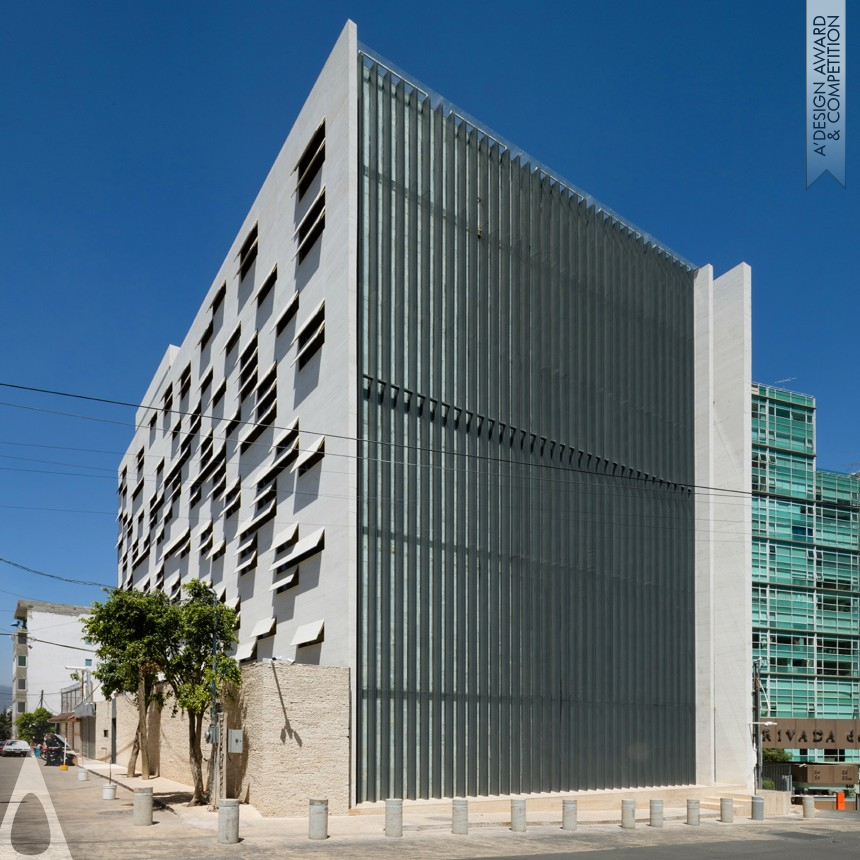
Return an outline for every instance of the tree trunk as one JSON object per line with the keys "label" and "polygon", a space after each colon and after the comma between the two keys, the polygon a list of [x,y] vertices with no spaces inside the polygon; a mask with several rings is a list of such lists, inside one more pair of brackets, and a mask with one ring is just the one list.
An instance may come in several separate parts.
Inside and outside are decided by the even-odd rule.
{"label": "tree trunk", "polygon": [[194,790],[189,806],[205,804],[207,800],[203,777],[201,738],[203,717],[202,713],[196,714],[188,713],[189,741],[189,754]]}
{"label": "tree trunk", "polygon": [[126,776],[129,777],[134,777],[139,749],[139,734],[136,730],[130,757],[128,764]]}
{"label": "tree trunk", "polygon": [[147,710],[146,693],[146,685],[144,677],[142,673],[139,680],[137,697],[138,701],[138,708],[139,720],[138,731],[140,752],[141,756],[142,776],[144,780],[150,779],[150,768],[148,744]]}

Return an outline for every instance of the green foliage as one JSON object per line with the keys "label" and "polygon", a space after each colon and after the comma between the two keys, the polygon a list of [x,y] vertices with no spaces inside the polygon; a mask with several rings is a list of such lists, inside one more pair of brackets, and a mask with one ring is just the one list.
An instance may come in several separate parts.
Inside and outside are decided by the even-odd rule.
{"label": "green foliage", "polygon": [[[236,620],[235,611],[216,600],[207,586],[198,580],[192,580],[183,587],[185,595],[178,605],[178,624],[175,631],[176,645],[171,659],[164,667],[165,679],[171,688],[176,706],[193,714],[202,714],[210,705],[213,679],[220,696],[224,695],[227,690],[240,684],[241,678],[238,665],[232,657],[226,656],[225,651],[237,641],[234,631]],[[213,675],[213,641],[215,650]]]}
{"label": "green foliage", "polygon": [[45,707],[39,707],[35,711],[22,714],[17,718],[18,737],[32,744],[41,742],[46,734],[54,729],[53,725],[50,721],[53,715]]}
{"label": "green foliage", "polygon": [[94,602],[92,613],[83,620],[85,641],[97,647],[98,666],[93,674],[100,681],[106,698],[115,692],[137,694],[140,681],[144,681],[148,700],[155,696],[154,687],[171,652],[178,622],[176,609],[162,591],[149,592],[113,590],[104,603]]}
{"label": "green foliage", "polygon": [[762,790],[775,790],[775,784],[773,780],[767,779],[762,779]]}
{"label": "green foliage", "polygon": [[169,695],[175,710],[182,709],[189,714],[189,750],[195,787],[192,803],[202,802],[204,795],[202,772],[201,725],[203,715],[211,705],[213,685],[221,698],[242,682],[238,664],[225,653],[235,642],[236,612],[219,601],[208,587],[197,579],[183,585],[184,594],[180,602],[171,602],[163,592],[112,591],[104,604],[97,603],[85,624],[85,640],[96,645],[99,664],[93,675],[101,681],[106,697],[115,692],[138,694],[140,681],[144,681],[147,703]]}
{"label": "green foliage", "polygon": [[11,709],[7,709],[7,710],[0,712],[0,739],[7,739],[11,737],[12,729],[12,722]]}
{"label": "green foliage", "polygon": [[783,763],[792,761],[791,755],[785,749],[771,748],[764,748],[762,752],[762,757],[764,762],[774,762]]}

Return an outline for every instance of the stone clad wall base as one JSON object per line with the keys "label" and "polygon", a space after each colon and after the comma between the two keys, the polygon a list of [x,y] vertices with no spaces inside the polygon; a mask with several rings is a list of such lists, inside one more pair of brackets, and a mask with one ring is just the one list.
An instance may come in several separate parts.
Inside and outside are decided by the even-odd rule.
{"label": "stone clad wall base", "polygon": [[[331,814],[342,814],[349,810],[350,767],[350,678],[348,668],[279,663],[261,663],[242,667],[243,684],[236,699],[224,702],[225,729],[243,728],[244,752],[227,755],[227,795],[251,804],[265,816],[305,815],[310,797],[327,797]],[[187,714],[173,711],[169,700],[161,712],[149,711],[153,773],[188,785],[192,782],[189,758]],[[136,711],[130,698],[117,699],[117,765],[124,773],[136,727]],[[110,730],[110,702],[101,702],[97,708],[97,737],[107,751],[99,750],[100,758],[110,754],[110,736],[104,738],[104,729]],[[204,743],[203,778],[208,774],[210,745]],[[203,720],[204,733],[209,724],[208,713]]]}
{"label": "stone clad wall base", "polygon": [[349,810],[350,766],[350,677],[348,669],[295,664],[252,664],[243,669],[243,684],[240,700],[227,710],[226,728],[244,727],[244,753],[228,755],[228,793],[252,804],[264,815],[305,815],[310,797],[328,798],[330,814],[342,814]]}

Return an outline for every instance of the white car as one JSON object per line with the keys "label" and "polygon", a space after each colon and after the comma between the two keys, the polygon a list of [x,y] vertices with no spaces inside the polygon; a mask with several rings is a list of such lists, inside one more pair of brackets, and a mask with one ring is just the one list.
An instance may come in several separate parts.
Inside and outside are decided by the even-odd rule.
{"label": "white car", "polygon": [[23,740],[6,740],[0,749],[0,755],[5,756],[27,756],[31,753],[31,748],[29,743]]}

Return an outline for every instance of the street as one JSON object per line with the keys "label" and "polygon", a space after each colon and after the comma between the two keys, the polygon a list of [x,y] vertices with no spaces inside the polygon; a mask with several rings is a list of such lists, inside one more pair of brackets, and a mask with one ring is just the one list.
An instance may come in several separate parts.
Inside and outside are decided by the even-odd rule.
{"label": "street", "polygon": [[120,787],[115,801],[101,799],[105,781],[92,774],[85,782],[78,779],[79,767],[63,772],[55,767],[45,767],[39,759],[1,759],[0,764],[0,860],[39,856],[47,860],[170,860],[194,858],[279,858],[295,852],[313,858],[414,858],[418,860],[543,857],[564,858],[598,851],[600,860],[664,858],[731,858],[759,860],[803,860],[809,856],[856,857],[860,847],[860,821],[854,816],[806,821],[795,816],[758,823],[744,820],[728,826],[707,818],[698,829],[673,820],[660,830],[639,824],[635,830],[625,832],[616,824],[581,824],[576,833],[566,833],[557,826],[532,826],[526,834],[515,834],[503,826],[472,826],[468,836],[452,836],[449,824],[438,818],[405,816],[403,839],[383,837],[381,816],[340,816],[331,838],[323,842],[308,841],[306,820],[263,818],[244,808],[238,845],[222,845],[217,842],[217,815],[204,809],[155,809],[153,827],[137,827],[132,824],[132,793]]}

